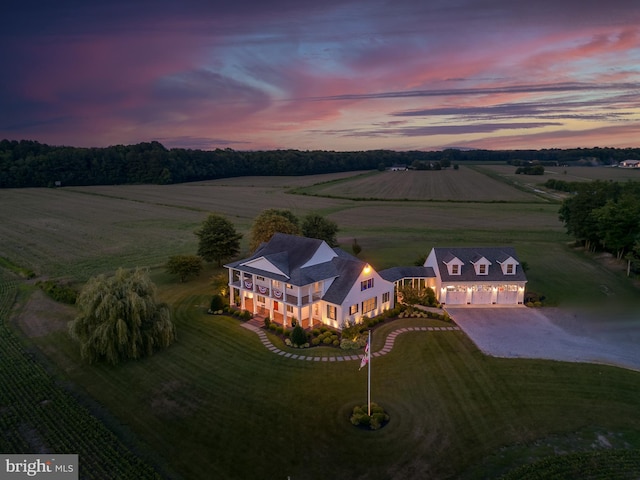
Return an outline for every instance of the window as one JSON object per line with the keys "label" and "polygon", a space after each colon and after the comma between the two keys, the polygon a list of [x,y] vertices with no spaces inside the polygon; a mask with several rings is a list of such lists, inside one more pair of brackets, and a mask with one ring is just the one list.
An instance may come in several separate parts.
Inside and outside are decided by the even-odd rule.
{"label": "window", "polygon": [[355,304],[351,306],[349,310],[349,315],[352,315],[358,312],[358,304]]}
{"label": "window", "polygon": [[455,264],[451,266],[451,272],[453,275],[457,275],[459,272],[459,265]]}
{"label": "window", "polygon": [[334,320],[336,319],[336,307],[332,305],[327,305],[327,318]]}
{"label": "window", "polygon": [[266,279],[262,276],[257,276],[257,280],[259,281],[263,281]]}
{"label": "window", "polygon": [[369,299],[368,299],[363,302],[362,303],[362,314],[366,314],[376,309],[377,303],[377,297],[373,297]]}
{"label": "window", "polygon": [[293,306],[289,305],[286,305],[286,311],[290,313],[293,313]]}
{"label": "window", "polygon": [[388,303],[390,299],[390,293],[388,292],[384,292],[382,296],[382,302],[384,303]]}
{"label": "window", "polygon": [[375,279],[371,278],[361,282],[361,291],[363,291],[367,289],[373,288],[374,284],[374,280]]}
{"label": "window", "polygon": [[257,301],[260,303],[265,303],[265,297],[260,295],[257,296]]}
{"label": "window", "polygon": [[487,265],[483,264],[482,264],[480,265],[479,266],[479,274],[484,275],[487,273]]}
{"label": "window", "polygon": [[509,274],[513,274],[514,272],[514,264],[507,264],[506,267],[506,273]]}

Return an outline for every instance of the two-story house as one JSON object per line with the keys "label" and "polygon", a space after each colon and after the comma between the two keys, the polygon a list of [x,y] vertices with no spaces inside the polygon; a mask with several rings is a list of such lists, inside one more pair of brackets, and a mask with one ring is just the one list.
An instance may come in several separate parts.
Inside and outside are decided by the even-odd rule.
{"label": "two-story house", "polygon": [[522,304],[524,300],[524,293],[527,279],[513,247],[460,247],[458,248],[433,248],[423,266],[432,268],[435,274],[435,289],[436,296],[440,303],[449,305],[460,304]]}
{"label": "two-story house", "polygon": [[306,329],[323,323],[339,330],[349,322],[360,321],[363,316],[372,317],[394,307],[394,285],[380,276],[370,265],[338,248],[331,248],[325,241],[280,233],[276,233],[269,242],[263,243],[250,257],[224,265],[229,271],[230,303],[256,314],[267,316],[280,325],[290,326],[294,318]]}

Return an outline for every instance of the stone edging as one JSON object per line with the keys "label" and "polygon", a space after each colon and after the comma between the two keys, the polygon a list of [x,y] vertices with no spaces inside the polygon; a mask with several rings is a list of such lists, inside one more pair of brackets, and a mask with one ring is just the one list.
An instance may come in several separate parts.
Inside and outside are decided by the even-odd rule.
{"label": "stone edging", "polygon": [[[256,326],[245,322],[241,326],[257,334],[264,346],[273,353],[284,357],[299,360],[313,361],[334,362],[361,360],[361,355],[323,356],[308,356],[284,351],[273,345],[262,328]],[[393,347],[395,339],[399,334],[415,331],[458,331],[461,329],[455,325],[450,327],[405,327],[394,330],[386,337],[385,343],[382,349],[372,353],[372,357],[379,357],[385,355],[391,351]]]}

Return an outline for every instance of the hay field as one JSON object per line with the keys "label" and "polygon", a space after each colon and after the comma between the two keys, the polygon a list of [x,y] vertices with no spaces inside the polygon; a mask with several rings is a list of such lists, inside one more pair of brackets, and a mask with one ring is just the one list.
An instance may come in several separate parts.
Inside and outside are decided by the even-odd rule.
{"label": "hay field", "polygon": [[629,169],[605,166],[599,167],[582,167],[578,166],[564,167],[545,167],[545,172],[543,176],[519,175],[515,174],[517,167],[503,164],[504,165],[484,165],[476,167],[480,171],[485,170],[493,172],[512,181],[516,181],[529,184],[541,184],[550,178],[570,182],[600,180],[624,182],[627,181],[640,181],[640,169]]}
{"label": "hay field", "polygon": [[[287,208],[300,217],[312,212],[320,213],[339,224],[338,241],[345,250],[350,251],[353,240],[357,239],[362,248],[361,258],[373,264],[377,270],[399,265],[411,265],[434,246],[495,245],[513,245],[530,266],[529,287],[556,300],[590,290],[588,277],[576,275],[572,269],[558,271],[552,283],[544,272],[547,265],[561,265],[566,255],[568,238],[558,217],[559,204],[519,191],[514,187],[465,168],[457,171],[360,173],[296,177],[249,177],[167,186],[142,185],[0,190],[0,256],[18,266],[35,271],[38,276],[63,277],[82,282],[90,276],[114,270],[119,267],[131,268],[138,266],[161,267],[171,255],[197,252],[197,238],[193,233],[209,212],[225,215],[244,236],[241,246],[243,256],[248,254],[249,233],[253,219],[265,208]],[[405,195],[420,195],[415,183],[407,184],[405,173],[446,174],[498,185],[497,196],[485,202],[413,201],[389,200],[360,201],[353,199],[291,194],[291,187],[308,190],[356,183],[364,186],[376,178],[386,179],[386,184]],[[617,277],[606,280],[614,291],[624,291],[626,279]],[[508,191],[512,201],[495,201],[506,196]],[[452,189],[450,199],[458,194]],[[535,200],[523,203],[524,197]]]}
{"label": "hay field", "polygon": [[458,170],[448,169],[437,171],[393,171],[377,172],[330,183],[317,185],[303,190],[307,194],[359,199],[423,200],[479,202],[539,202],[543,200],[530,193],[523,192],[462,165]]}

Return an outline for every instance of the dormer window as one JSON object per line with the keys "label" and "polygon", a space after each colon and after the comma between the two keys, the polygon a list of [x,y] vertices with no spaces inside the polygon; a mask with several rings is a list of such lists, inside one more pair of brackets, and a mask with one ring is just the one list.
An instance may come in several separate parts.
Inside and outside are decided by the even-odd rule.
{"label": "dormer window", "polygon": [[520,263],[511,256],[504,254],[504,257],[497,262],[500,263],[503,275],[516,275],[517,265]]}
{"label": "dormer window", "polygon": [[453,265],[451,265],[451,274],[454,275],[458,275],[459,273],[459,265],[455,264]]}
{"label": "dormer window", "polygon": [[477,254],[471,262],[474,266],[476,276],[477,275],[488,275],[489,271],[489,267],[492,263],[484,256]]}

